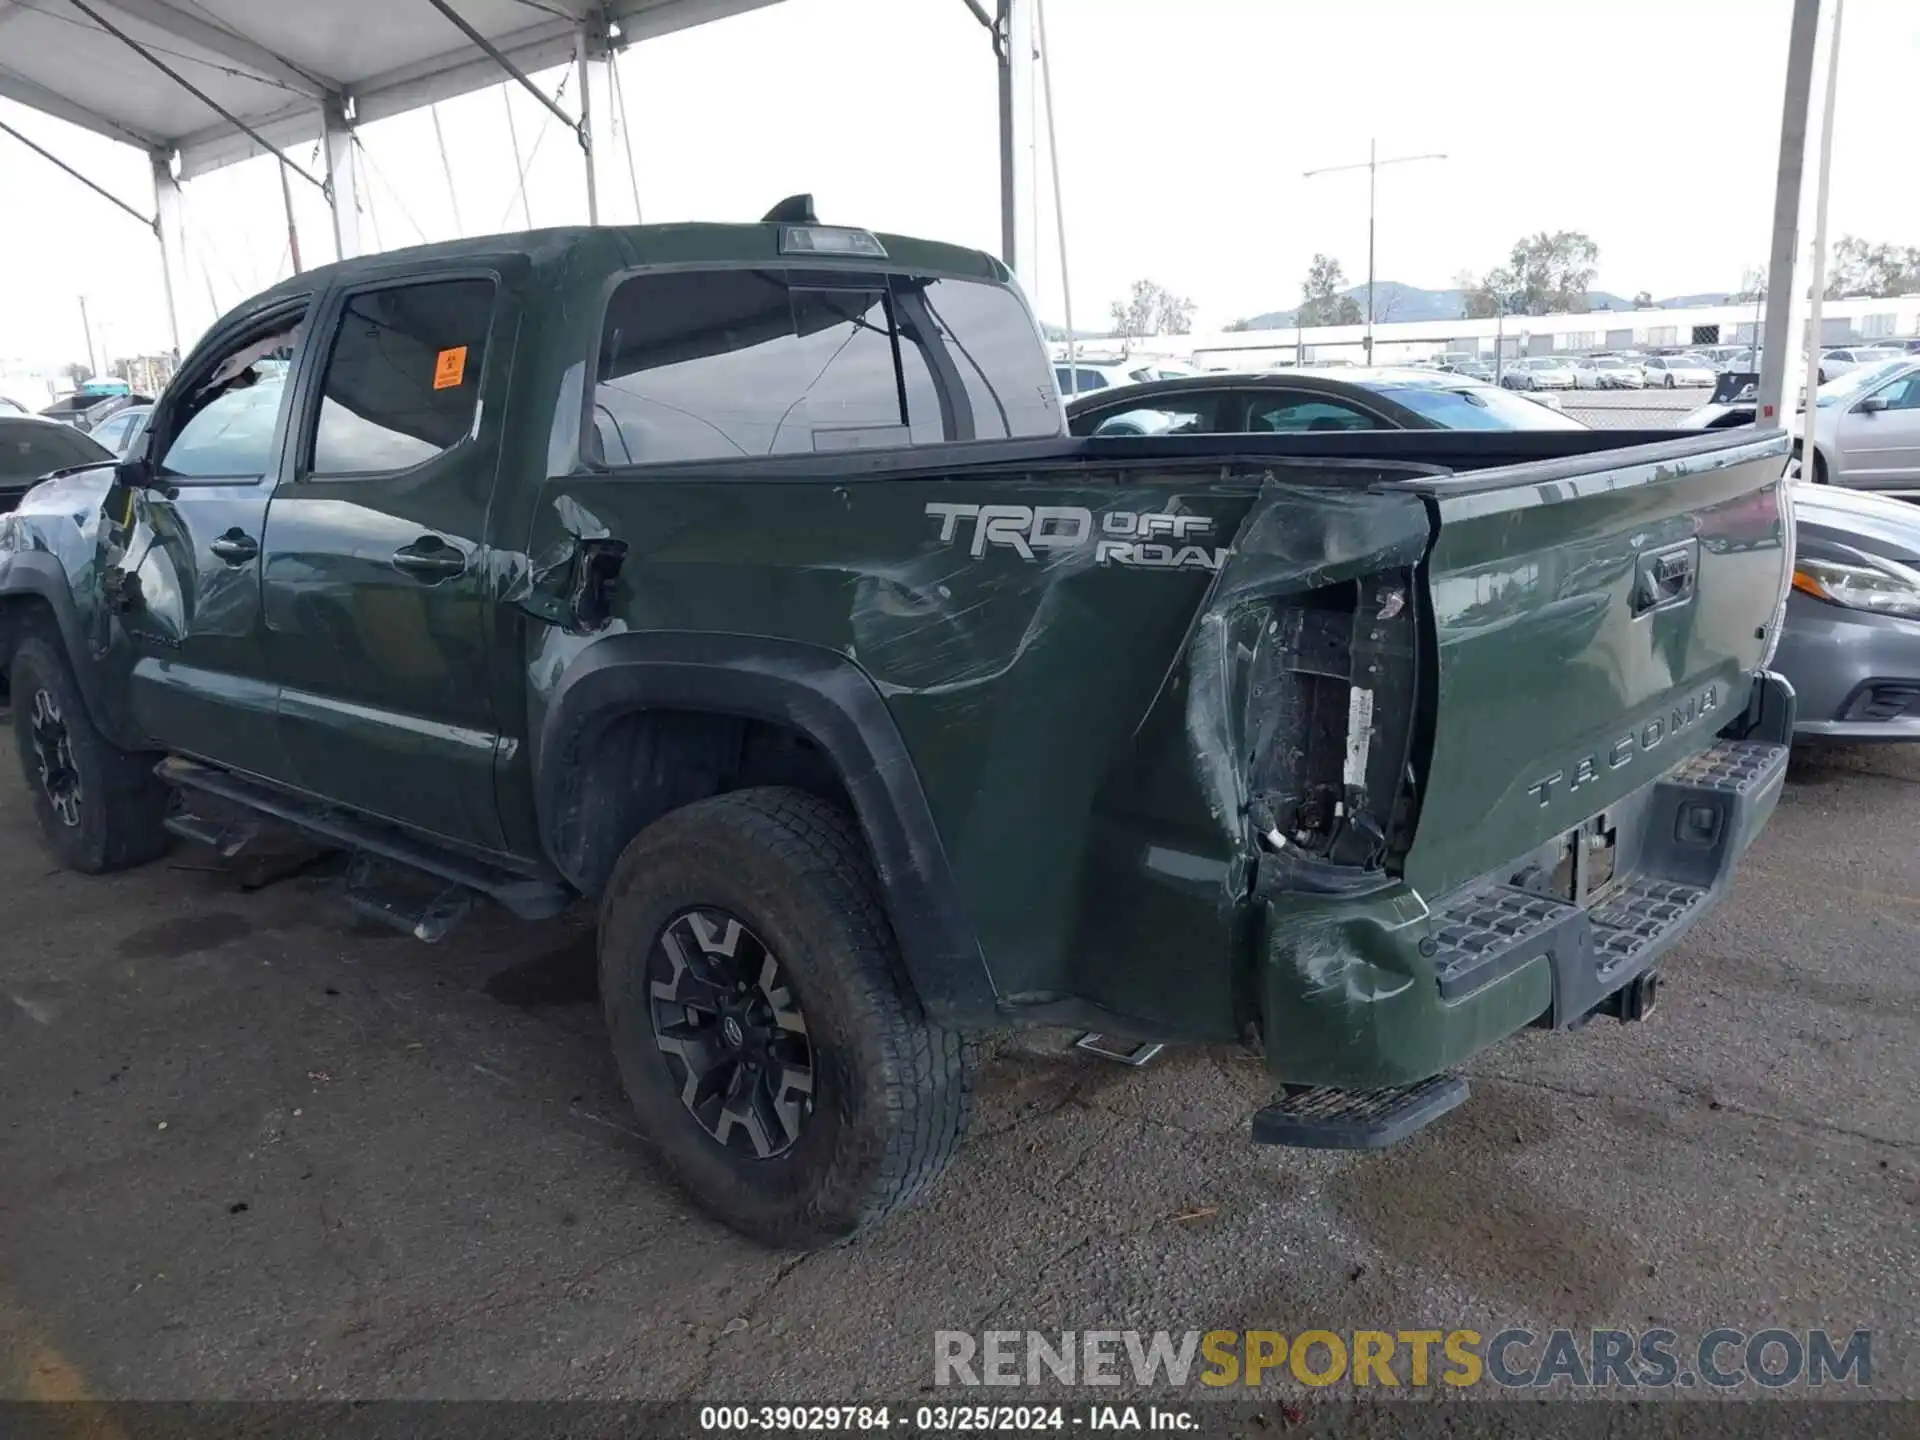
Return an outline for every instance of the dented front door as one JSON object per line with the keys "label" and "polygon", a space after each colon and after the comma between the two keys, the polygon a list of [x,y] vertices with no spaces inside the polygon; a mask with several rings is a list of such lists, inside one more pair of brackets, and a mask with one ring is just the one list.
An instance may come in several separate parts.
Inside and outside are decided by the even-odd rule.
{"label": "dented front door", "polygon": [[132,729],[144,742],[273,780],[291,778],[276,728],[277,684],[267,661],[261,628],[259,544],[284,440],[288,390],[306,304],[298,302],[233,325],[233,334],[196,357],[163,404],[145,449],[151,484],[114,486],[108,493],[98,565],[94,649],[125,674]]}

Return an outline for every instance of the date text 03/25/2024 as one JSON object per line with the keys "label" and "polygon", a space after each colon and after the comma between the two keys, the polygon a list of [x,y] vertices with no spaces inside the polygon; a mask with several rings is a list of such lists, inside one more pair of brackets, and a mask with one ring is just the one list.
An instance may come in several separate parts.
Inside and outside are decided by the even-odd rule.
{"label": "date text 03/25/2024", "polygon": [[772,1433],[891,1431],[916,1432],[1142,1431],[1179,1432],[1198,1430],[1200,1421],[1187,1409],[1151,1405],[1103,1404],[1080,1406],[1039,1405],[801,1406],[706,1406],[699,1411],[699,1427],[703,1432]]}

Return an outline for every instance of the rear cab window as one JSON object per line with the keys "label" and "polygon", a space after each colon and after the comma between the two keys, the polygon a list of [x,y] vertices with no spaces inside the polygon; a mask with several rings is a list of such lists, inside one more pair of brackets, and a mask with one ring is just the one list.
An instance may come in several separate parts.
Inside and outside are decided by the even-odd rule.
{"label": "rear cab window", "polygon": [[897,273],[810,270],[803,267],[743,267],[637,273],[621,281],[611,295],[603,324],[586,450],[589,463],[610,467],[863,449],[900,449],[969,441],[1058,436],[1065,430],[1050,363],[1026,308],[1012,289],[989,281]]}

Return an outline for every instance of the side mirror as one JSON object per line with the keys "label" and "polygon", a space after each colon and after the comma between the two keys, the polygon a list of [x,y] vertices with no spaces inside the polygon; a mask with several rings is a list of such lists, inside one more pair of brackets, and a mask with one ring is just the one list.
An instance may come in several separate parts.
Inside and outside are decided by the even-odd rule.
{"label": "side mirror", "polygon": [[1872,414],[1887,410],[1890,406],[1887,398],[1882,395],[1870,395],[1858,402],[1854,408],[1857,413]]}
{"label": "side mirror", "polygon": [[143,448],[137,446],[127,455],[116,462],[113,468],[115,483],[127,489],[154,488],[158,482],[154,465],[146,458]]}

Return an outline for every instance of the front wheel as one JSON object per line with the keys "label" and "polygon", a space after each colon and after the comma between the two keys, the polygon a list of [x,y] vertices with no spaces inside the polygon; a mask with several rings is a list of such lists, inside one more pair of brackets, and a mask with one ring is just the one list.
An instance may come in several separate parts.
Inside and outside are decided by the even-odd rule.
{"label": "front wheel", "polygon": [[957,1149],[971,1109],[971,1055],[961,1036],[928,1022],[905,974],[871,860],[851,814],[801,791],[766,787],[715,797],[673,812],[639,834],[617,862],[602,901],[599,946],[601,992],[616,1057],[641,1128],[675,1178],[701,1206],[737,1230],[774,1247],[811,1248],[845,1239],[914,1199],[943,1171]]}
{"label": "front wheel", "polygon": [[1668,374],[1665,378],[1664,384],[1667,389],[1675,389],[1677,385],[1676,379],[1672,374]]}
{"label": "front wheel", "polygon": [[159,756],[119,751],[92,725],[78,686],[62,652],[44,636],[30,635],[15,650],[10,669],[11,697],[17,751],[41,834],[63,867],[96,875],[156,859],[169,845],[163,822],[170,793],[153,771]]}

